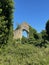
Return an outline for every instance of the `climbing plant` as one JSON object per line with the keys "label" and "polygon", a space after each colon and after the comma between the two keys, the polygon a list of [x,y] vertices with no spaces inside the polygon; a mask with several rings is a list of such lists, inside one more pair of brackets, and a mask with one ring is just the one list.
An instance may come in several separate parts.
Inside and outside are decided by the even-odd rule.
{"label": "climbing plant", "polygon": [[[7,43],[7,41],[12,35],[13,28],[13,24],[12,20],[13,16],[12,14],[13,12],[13,0],[0,0],[0,44],[1,44]],[[9,38],[9,36],[10,36],[10,37]]]}

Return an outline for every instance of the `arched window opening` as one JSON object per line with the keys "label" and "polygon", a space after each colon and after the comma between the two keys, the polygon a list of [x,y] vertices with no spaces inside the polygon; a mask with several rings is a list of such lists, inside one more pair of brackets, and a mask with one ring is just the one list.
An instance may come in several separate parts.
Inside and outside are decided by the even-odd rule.
{"label": "arched window opening", "polygon": [[28,38],[28,34],[26,30],[25,32],[23,29],[22,33],[22,37],[24,37]]}

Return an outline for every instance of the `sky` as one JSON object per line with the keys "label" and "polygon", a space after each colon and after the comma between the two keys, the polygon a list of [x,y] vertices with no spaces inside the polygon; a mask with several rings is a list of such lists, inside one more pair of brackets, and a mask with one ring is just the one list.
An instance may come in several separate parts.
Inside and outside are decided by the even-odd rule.
{"label": "sky", "polygon": [[26,22],[35,29],[38,31],[36,32],[40,32],[45,29],[46,23],[49,18],[49,0],[14,0],[14,14],[13,14],[14,16],[13,21],[14,21],[13,26],[14,24],[14,29],[18,26],[16,25],[23,23],[21,22]]}

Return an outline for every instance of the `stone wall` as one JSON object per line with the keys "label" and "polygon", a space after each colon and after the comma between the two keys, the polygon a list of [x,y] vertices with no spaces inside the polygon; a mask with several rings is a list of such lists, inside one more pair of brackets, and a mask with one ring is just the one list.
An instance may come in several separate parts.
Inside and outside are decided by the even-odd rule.
{"label": "stone wall", "polygon": [[24,22],[20,25],[19,26],[18,30],[17,27],[14,31],[14,39],[21,39],[22,37],[22,32],[25,31],[26,31],[28,35],[29,29],[29,25],[25,22]]}

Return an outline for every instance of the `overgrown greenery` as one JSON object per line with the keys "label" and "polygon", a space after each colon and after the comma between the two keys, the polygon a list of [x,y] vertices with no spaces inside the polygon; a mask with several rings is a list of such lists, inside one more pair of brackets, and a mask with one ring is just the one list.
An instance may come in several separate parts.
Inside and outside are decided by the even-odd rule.
{"label": "overgrown greenery", "polygon": [[[12,34],[13,30],[12,32],[13,28],[13,21],[12,23],[13,14],[12,16],[13,10],[13,1],[11,0],[0,0],[0,44],[3,44],[8,42],[6,41],[10,38],[11,38]],[[9,36],[10,36],[10,37],[9,37]]]}
{"label": "overgrown greenery", "polygon": [[22,44],[13,42],[11,45],[11,41],[9,44],[1,48],[0,49],[0,65],[49,65],[49,46],[46,47],[48,48],[44,48],[42,47],[43,48],[36,47],[32,44]]}
{"label": "overgrown greenery", "polygon": [[49,39],[49,19],[46,24],[46,32],[48,36],[47,37],[48,41]]}
{"label": "overgrown greenery", "polygon": [[[41,31],[43,32],[37,33],[37,31],[30,26],[29,29],[29,38],[22,37],[21,41],[20,39],[14,40],[13,37],[13,24],[12,20],[13,14],[12,16],[13,10],[13,0],[0,0],[0,44],[1,46],[0,51],[0,65],[49,65],[49,19],[46,24],[46,29],[44,30]],[[1,45],[2,44],[5,44],[3,45],[5,46]],[[17,30],[19,27],[18,25],[18,27]],[[5,45],[6,42],[7,44]],[[7,42],[8,40],[8,43]]]}
{"label": "overgrown greenery", "polygon": [[[49,42],[48,38],[49,40],[49,34],[47,32],[47,28],[44,30],[41,31],[43,32],[37,33],[37,31],[35,29],[30,26],[29,28],[29,32],[28,35],[29,33],[29,38],[22,37],[22,43],[25,43],[32,44],[36,46],[43,47],[41,46],[46,47],[47,47],[47,45]],[[49,25],[49,23],[48,23],[49,21],[48,21],[46,25],[46,28],[47,26],[48,25]],[[48,30],[49,32],[49,27]]]}

